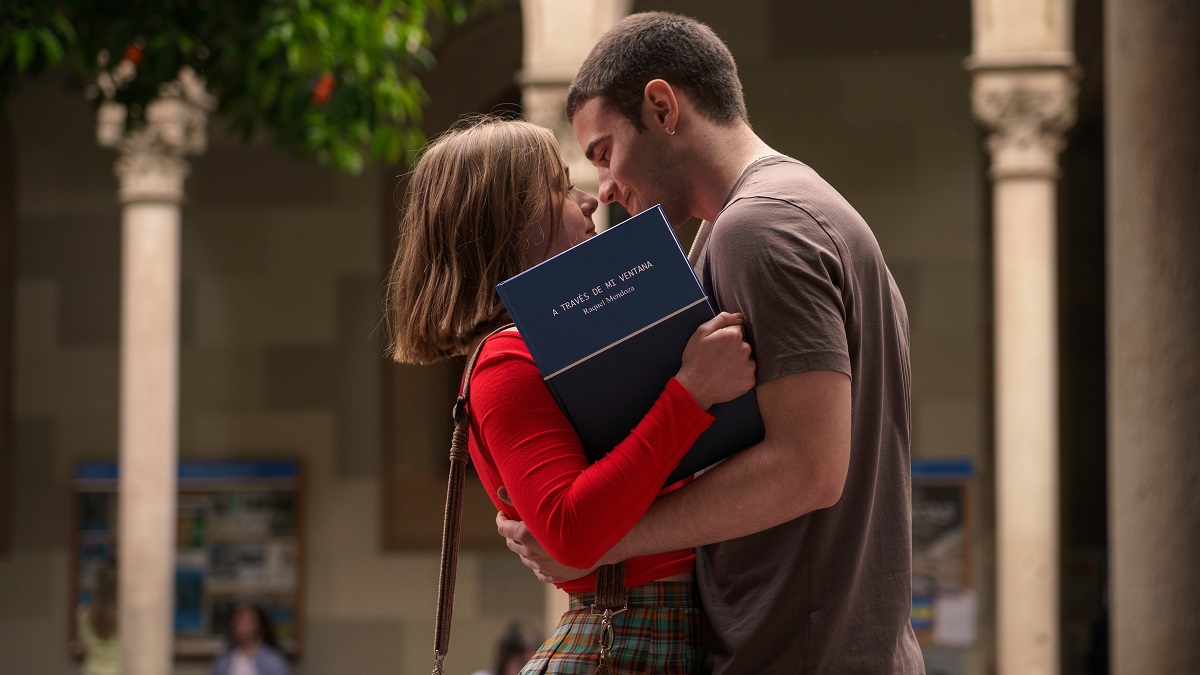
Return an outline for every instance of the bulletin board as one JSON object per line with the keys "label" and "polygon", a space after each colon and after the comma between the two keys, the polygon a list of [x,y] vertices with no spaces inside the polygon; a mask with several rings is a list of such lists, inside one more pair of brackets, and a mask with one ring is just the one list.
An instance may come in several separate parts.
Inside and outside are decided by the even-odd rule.
{"label": "bulletin board", "polygon": [[975,644],[977,632],[977,593],[971,578],[971,553],[975,538],[973,515],[973,488],[976,476],[970,460],[912,460],[912,607],[911,620],[915,633],[922,644],[946,647],[970,647]]}
{"label": "bulletin board", "polygon": [[[225,635],[232,612],[240,602],[258,603],[269,613],[282,651],[295,656],[303,645],[302,589],[304,550],[303,504],[304,496],[301,464],[294,460],[180,462],[178,477],[174,612],[175,652],[178,657],[210,658],[226,649]],[[70,500],[71,527],[70,560],[70,616],[91,603],[97,571],[118,554],[118,468],[115,462],[80,462],[74,467]],[[81,652],[75,620],[70,621],[69,644],[73,652]]]}

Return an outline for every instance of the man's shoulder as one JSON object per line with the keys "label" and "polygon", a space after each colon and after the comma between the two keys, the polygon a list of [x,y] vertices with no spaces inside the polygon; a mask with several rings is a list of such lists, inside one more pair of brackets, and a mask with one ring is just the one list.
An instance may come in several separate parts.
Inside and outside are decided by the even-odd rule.
{"label": "man's shoulder", "polygon": [[819,225],[817,217],[807,209],[801,200],[775,195],[748,193],[734,198],[723,209],[714,223],[714,234],[747,229],[786,229],[800,225]]}
{"label": "man's shoulder", "polygon": [[850,222],[861,223],[861,217],[841,194],[813,168],[795,159],[781,155],[761,161],[751,168],[735,186],[718,220],[735,223],[758,220],[769,214],[773,222],[781,218],[787,221],[810,222],[824,226],[838,228]]}
{"label": "man's shoulder", "polygon": [[813,209],[801,199],[777,194],[763,194],[748,192],[730,201],[714,223],[710,237],[710,251],[721,258],[730,257],[759,259],[784,253],[792,256],[802,248],[828,249],[836,248],[830,235],[829,228],[819,212]]}
{"label": "man's shoulder", "polygon": [[810,194],[833,189],[812,167],[796,159],[783,155],[777,155],[758,161],[748,168],[730,193],[730,201],[749,198],[761,198],[795,202],[804,200]]}

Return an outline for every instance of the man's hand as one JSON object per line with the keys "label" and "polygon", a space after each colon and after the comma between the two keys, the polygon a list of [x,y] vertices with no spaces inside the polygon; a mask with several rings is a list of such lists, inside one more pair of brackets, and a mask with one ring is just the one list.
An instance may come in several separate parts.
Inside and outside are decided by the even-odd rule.
{"label": "man's hand", "polygon": [[584,570],[564,566],[554,560],[536,540],[521,521],[511,520],[505,516],[503,512],[498,512],[496,519],[498,533],[506,539],[507,548],[519,555],[523,564],[532,570],[537,578],[544,583],[562,583],[583,577],[591,573],[595,568]]}

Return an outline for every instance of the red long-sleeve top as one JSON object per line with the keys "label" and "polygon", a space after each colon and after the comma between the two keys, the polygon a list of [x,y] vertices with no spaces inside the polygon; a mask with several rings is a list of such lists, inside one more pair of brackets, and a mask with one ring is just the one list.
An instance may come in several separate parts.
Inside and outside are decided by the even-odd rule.
{"label": "red long-sleeve top", "polygon": [[[590,568],[635,525],[656,498],[671,471],[713,419],[678,381],[671,379],[656,402],[629,436],[599,461],[589,464],[576,431],[554,400],[519,333],[509,330],[487,340],[477,361],[471,380],[469,452],[491,501],[510,518],[522,520],[541,545],[558,562],[576,568]],[[694,553],[690,549],[635,558],[626,562],[626,585],[632,587],[694,569]],[[596,587],[596,573],[557,586],[569,592],[590,592]],[[502,502],[496,492],[504,485],[513,505]]]}

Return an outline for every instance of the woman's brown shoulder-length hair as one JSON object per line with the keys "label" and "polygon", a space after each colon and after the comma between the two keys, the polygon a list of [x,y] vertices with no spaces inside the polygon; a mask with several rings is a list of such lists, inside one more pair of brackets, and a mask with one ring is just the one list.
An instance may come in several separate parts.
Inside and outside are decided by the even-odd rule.
{"label": "woman's brown shoulder-length hair", "polygon": [[399,227],[399,246],[389,274],[385,319],[390,339],[389,355],[399,362],[423,364],[466,353],[475,339],[509,319],[494,287],[500,282],[523,271],[532,227],[550,210],[549,242],[553,241],[561,223],[561,201],[553,198],[557,192],[566,193],[567,181],[557,143],[551,131],[524,121],[484,117],[465,121],[434,139],[426,148],[411,172]]}

